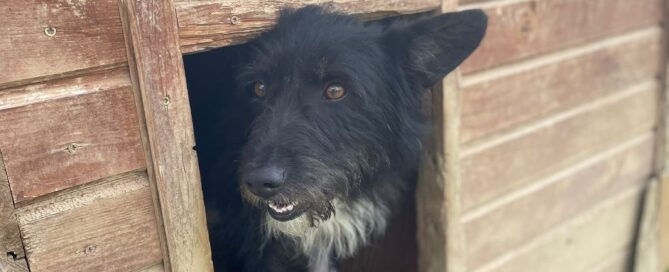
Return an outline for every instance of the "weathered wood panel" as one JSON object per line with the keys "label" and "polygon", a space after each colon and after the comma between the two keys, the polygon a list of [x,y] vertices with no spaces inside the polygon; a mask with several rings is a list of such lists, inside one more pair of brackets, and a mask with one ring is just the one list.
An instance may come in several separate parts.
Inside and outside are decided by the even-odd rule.
{"label": "weathered wood panel", "polygon": [[153,204],[146,171],[137,171],[124,174],[60,193],[46,200],[28,205],[17,209],[17,213],[31,272],[47,271],[132,271],[160,262],[162,255],[159,242]]}
{"label": "weathered wood panel", "polygon": [[348,0],[333,1],[325,0],[310,0],[306,1],[290,0],[265,1],[259,0],[177,0],[175,2],[178,18],[180,41],[183,52],[194,52],[216,47],[242,43],[258,35],[274,25],[279,9],[286,7],[299,7],[310,4],[317,4],[326,5],[340,12],[356,15],[365,19],[375,19],[391,15],[409,14],[439,9],[441,0],[416,0],[412,1],[398,0],[372,1]]}
{"label": "weathered wood panel", "polygon": [[171,0],[123,0],[119,2],[121,13],[135,96],[136,108],[142,123],[141,131],[155,206],[159,221],[164,228],[159,232],[163,248],[163,263],[166,270],[175,272],[198,271],[206,272],[213,270],[213,266],[206,222],[203,196],[196,153],[193,148],[195,146],[191,113],[182,56],[179,46],[179,41],[176,10]]}
{"label": "weathered wood panel", "polygon": [[622,249],[599,264],[590,269],[582,270],[585,272],[593,271],[594,272],[629,272],[631,265],[633,262],[633,255],[630,247]]}
{"label": "weathered wood panel", "polygon": [[141,148],[138,122],[127,70],[117,70],[6,90],[0,92],[0,123],[3,127],[0,131],[0,150],[2,150],[14,199],[19,202],[101,178],[145,167],[144,155]]}
{"label": "weathered wood panel", "polygon": [[[624,144],[611,151],[607,151],[592,157],[583,164],[579,164],[545,180],[540,181],[538,185],[513,197],[499,202],[490,208],[472,215],[466,215],[463,221],[466,232],[467,268],[474,268],[489,262],[505,253],[515,249],[577,215],[586,209],[630,187],[638,187],[649,178],[653,171],[652,165],[654,146],[654,138],[651,133]],[[630,221],[627,225],[633,225],[634,219],[626,218]],[[632,238],[633,230],[624,237]],[[565,271],[579,271],[572,268]]]}
{"label": "weathered wood panel", "polygon": [[541,122],[476,146],[471,146],[462,151],[463,205],[467,210],[503,194],[593,154],[593,153],[650,130],[656,124],[657,93],[658,87],[656,82],[649,82],[634,87],[617,95],[600,100],[550,118]]}
{"label": "weathered wood panel", "polygon": [[[126,62],[124,41],[116,0],[98,0],[94,1],[78,0],[59,1],[41,0],[5,0],[0,6],[0,13],[3,17],[0,26],[0,71],[0,87],[12,81],[24,81],[32,78],[43,77],[101,66]],[[55,28],[55,34],[51,37],[44,32],[49,26]]]}
{"label": "weathered wood panel", "polygon": [[489,17],[489,28],[481,47],[468,59],[462,67],[464,74],[488,67],[531,56],[553,50],[641,27],[659,23],[662,19],[662,0],[521,0],[519,1],[499,1],[478,5],[473,5],[468,7],[483,7]]}
{"label": "weathered wood panel", "polygon": [[[502,272],[532,272],[536,271],[549,272],[580,271],[629,271],[629,267],[623,269],[631,259],[631,252],[627,251],[634,241],[636,227],[642,196],[640,186],[636,186],[607,200],[600,205],[586,211],[577,217],[534,240],[521,248],[507,253],[495,262],[474,271],[481,272],[493,271]],[[613,270],[596,270],[597,265]],[[617,258],[613,260],[606,260],[613,256]]]}
{"label": "weathered wood panel", "polygon": [[7,178],[4,163],[0,152],[0,272],[28,272],[27,265],[24,259],[25,255],[18,225],[14,211],[14,205],[12,196],[10,191],[9,182]]}
{"label": "weathered wood panel", "polygon": [[621,91],[624,87],[657,77],[664,68],[661,61],[662,29],[653,27],[596,43],[521,63],[487,71],[465,78],[463,84],[465,88],[463,95],[461,138],[463,143],[508,129],[528,121],[545,117],[553,113]]}

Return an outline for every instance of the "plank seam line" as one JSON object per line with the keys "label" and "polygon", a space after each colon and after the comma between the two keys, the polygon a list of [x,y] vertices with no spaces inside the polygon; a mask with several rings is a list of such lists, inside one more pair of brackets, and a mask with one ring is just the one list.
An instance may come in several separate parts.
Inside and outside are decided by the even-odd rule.
{"label": "plank seam line", "polygon": [[546,118],[527,124],[507,133],[499,135],[491,139],[485,139],[482,141],[476,141],[463,146],[460,156],[461,159],[469,157],[486,150],[510,141],[530,134],[541,129],[548,128],[566,120],[587,112],[591,112],[601,108],[624,100],[635,95],[645,92],[651,92],[659,89],[659,83],[655,80],[648,80],[630,87],[623,91],[616,93],[604,98],[560,112]]}
{"label": "plank seam line", "polygon": [[42,84],[57,80],[63,80],[75,78],[97,73],[98,73],[125,67],[127,70],[127,62],[118,62],[114,63],[108,64],[103,65],[95,66],[85,68],[66,72],[58,74],[52,74],[41,76],[25,79],[0,83],[0,93],[8,89],[18,88],[30,85]]}
{"label": "plank seam line", "polygon": [[576,216],[548,230],[541,235],[534,238],[520,246],[510,250],[506,253],[476,269],[472,272],[488,272],[493,271],[517,257],[531,250],[535,247],[551,239],[555,234],[578,225],[584,222],[594,213],[598,213],[605,209],[612,207],[621,202],[625,199],[641,192],[645,186],[645,184],[636,184],[629,188],[596,204],[592,207],[582,212]]}
{"label": "plank seam line", "polygon": [[474,9],[478,8],[482,9],[498,7],[499,8],[506,6],[517,4],[532,2],[534,0],[499,0],[495,1],[487,1],[483,2],[473,3],[466,4],[459,7],[458,10]]}
{"label": "plank seam line", "polygon": [[463,77],[462,84],[464,88],[505,77],[518,74],[567,60],[572,59],[606,49],[641,40],[649,40],[655,38],[660,39],[662,32],[662,28],[656,25],[639,29],[586,44],[529,58],[522,61],[499,66],[470,74]]}
{"label": "plank seam line", "polygon": [[593,269],[584,271],[585,272],[591,271],[600,272],[608,272],[608,270],[604,270],[608,266],[615,262],[616,260],[620,258],[624,258],[631,255],[633,251],[632,248],[633,244],[632,244],[625,247],[619,249],[618,252],[615,252],[605,258],[599,262],[594,264],[593,265]]}
{"label": "plank seam line", "polygon": [[468,211],[461,217],[460,221],[464,224],[484,216],[506,205],[549,186],[565,178],[611,157],[622,153],[654,137],[654,133],[648,132],[626,141],[611,148],[596,154],[576,164],[561,170],[556,173],[529,184],[502,196],[481,206]]}
{"label": "plank seam line", "polygon": [[16,209],[16,214],[21,225],[25,225],[40,220],[65,212],[88,205],[96,200],[109,198],[147,188],[149,185],[146,179],[142,178],[144,175],[140,172],[132,172],[105,180],[98,184],[94,184],[65,194],[55,196],[52,198],[30,205],[22,207]]}

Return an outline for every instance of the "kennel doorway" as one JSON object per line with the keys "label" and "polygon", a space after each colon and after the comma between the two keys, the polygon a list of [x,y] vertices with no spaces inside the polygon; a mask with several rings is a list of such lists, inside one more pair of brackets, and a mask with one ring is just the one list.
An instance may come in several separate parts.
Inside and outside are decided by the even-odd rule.
{"label": "kennel doorway", "polygon": [[[521,0],[505,1],[483,0],[399,0],[381,1],[343,0],[332,3],[336,9],[368,19],[456,8],[483,8],[491,18],[488,37],[477,53],[456,73],[446,79],[433,98],[435,145],[425,164],[416,194],[417,265],[419,271],[526,271],[541,265],[554,271],[579,271],[594,264],[603,271],[624,271],[632,251],[641,189],[652,179],[668,180],[665,142],[666,88],[666,0]],[[278,7],[333,2],[328,1],[142,0],[58,1],[38,0],[8,0],[0,6],[0,15],[6,19],[0,27],[0,88],[0,252],[0,271],[212,271],[196,154],[182,56],[241,43],[271,26]],[[364,253],[348,269],[365,269],[383,261],[384,255],[372,250]],[[539,211],[554,224],[522,224],[531,211]],[[563,206],[559,196],[570,196],[573,191],[592,198],[580,198]],[[622,239],[595,239],[602,230],[610,231]],[[662,241],[667,241],[667,212],[663,210]],[[573,259],[555,252],[586,252]],[[591,172],[611,174],[602,179],[589,179]],[[569,138],[557,137],[563,130],[577,136]],[[623,114],[613,122],[606,118],[612,114]],[[546,96],[534,96],[531,90],[541,90]],[[669,199],[665,180],[663,200]],[[663,242],[663,252],[669,252],[668,242]],[[616,172],[617,165],[632,165]],[[579,89],[578,96],[564,95]]]}

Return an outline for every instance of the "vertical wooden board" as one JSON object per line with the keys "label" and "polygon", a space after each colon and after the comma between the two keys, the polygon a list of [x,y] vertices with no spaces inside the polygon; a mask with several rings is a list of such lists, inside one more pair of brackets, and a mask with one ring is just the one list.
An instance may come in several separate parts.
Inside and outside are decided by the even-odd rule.
{"label": "vertical wooden board", "polygon": [[[627,250],[633,244],[642,195],[640,187],[636,186],[587,211],[539,238],[518,249],[510,250],[495,263],[491,263],[482,268],[472,271],[483,272],[491,271],[504,272],[531,272],[540,271],[545,272],[584,271],[629,271],[629,266],[631,259],[631,252]],[[604,264],[612,256],[617,258]],[[609,267],[614,270],[596,270]]]}
{"label": "vertical wooden board", "polygon": [[[521,194],[515,198],[491,207],[477,214],[464,216],[467,250],[467,268],[476,268],[512,251],[574,217],[593,206],[631,187],[638,188],[653,172],[652,166],[654,142],[653,134],[647,134],[630,142],[622,144],[614,150],[598,154],[584,164],[580,164],[542,182],[542,186]],[[634,220],[630,219],[630,225]]]}
{"label": "vertical wooden board", "polygon": [[140,140],[138,122],[127,70],[117,70],[18,88],[1,91],[0,96],[3,100],[0,104],[0,148],[4,157],[14,199],[19,202],[105,177],[145,167],[145,162]]}
{"label": "vertical wooden board", "polygon": [[665,269],[669,269],[669,174],[665,172],[662,178],[662,182],[660,186],[660,209],[659,213],[660,225],[660,237],[659,241],[660,253],[660,266]]}
{"label": "vertical wooden board", "polygon": [[616,253],[605,260],[601,263],[588,270],[582,270],[585,272],[589,271],[600,272],[629,272],[632,262],[633,262],[632,257],[633,255],[630,248],[625,248]]}
{"label": "vertical wooden board", "polygon": [[[0,87],[11,81],[24,81],[32,78],[43,77],[101,66],[125,62],[126,60],[122,30],[116,0],[98,0],[94,1],[80,0],[60,0],[56,1],[44,0],[5,0],[0,6],[0,34],[0,69]],[[49,37],[44,30],[49,27],[55,28],[55,34]]]}
{"label": "vertical wooden board", "polygon": [[147,177],[145,171],[136,171],[103,180],[81,187],[59,193],[46,200],[29,204],[16,210],[24,240],[27,257],[32,272],[49,271],[133,271],[161,261],[161,254],[151,194]]}
{"label": "vertical wooden board", "polygon": [[496,139],[464,150],[462,162],[463,174],[463,201],[465,209],[470,209],[513,190],[528,184],[537,179],[559,170],[573,163],[588,157],[594,153],[616,145],[622,142],[651,130],[656,123],[656,99],[658,87],[655,82],[648,82],[634,87],[615,96],[597,101],[582,107],[511,134],[503,135]]}
{"label": "vertical wooden board", "polygon": [[[520,1],[497,1],[482,5],[489,17],[489,28],[481,47],[462,65],[463,73],[469,73],[474,71],[568,46],[641,27],[659,23],[662,19],[662,0],[522,0]],[[479,4],[466,7],[479,7]]]}
{"label": "vertical wooden board", "polygon": [[28,271],[27,266],[24,259],[25,255],[18,225],[14,212],[14,205],[2,157],[0,152],[0,272],[19,272]]}
{"label": "vertical wooden board", "polygon": [[121,0],[120,6],[138,111],[143,124],[141,131],[148,162],[148,171],[151,183],[159,221],[165,227],[160,232],[163,248],[163,257],[165,269],[169,271],[213,271],[213,266],[206,222],[203,196],[196,154],[194,150],[194,138],[190,107],[181,52],[179,46],[176,12],[172,0]]}
{"label": "vertical wooden board", "polygon": [[525,122],[547,116],[553,113],[595,100],[620,91],[624,87],[657,77],[662,72],[662,30],[656,26],[584,46],[512,65],[508,65],[464,78],[461,141],[464,143],[517,126]]}
{"label": "vertical wooden board", "polygon": [[395,0],[373,1],[345,0],[332,1],[328,0],[278,0],[268,1],[256,0],[208,1],[176,0],[175,4],[178,18],[180,41],[183,52],[194,52],[219,47],[243,43],[255,37],[275,24],[280,8],[296,8],[310,4],[325,6],[342,13],[355,15],[364,19],[376,19],[391,15],[409,14],[429,11],[439,9],[440,0]]}

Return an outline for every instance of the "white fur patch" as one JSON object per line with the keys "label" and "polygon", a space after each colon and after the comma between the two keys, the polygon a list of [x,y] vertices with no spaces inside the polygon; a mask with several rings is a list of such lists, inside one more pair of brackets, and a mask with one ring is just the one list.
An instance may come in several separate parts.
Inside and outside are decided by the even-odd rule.
{"label": "white fur patch", "polygon": [[347,205],[335,199],[333,203],[335,214],[325,221],[320,223],[317,227],[312,227],[308,218],[304,215],[287,222],[277,221],[267,214],[265,227],[266,237],[281,236],[291,238],[300,246],[303,253],[308,256],[312,264],[328,258],[331,252],[339,258],[352,256],[360,246],[367,244],[372,235],[381,235],[385,230],[389,211],[387,207],[373,203],[367,199],[362,199]]}

